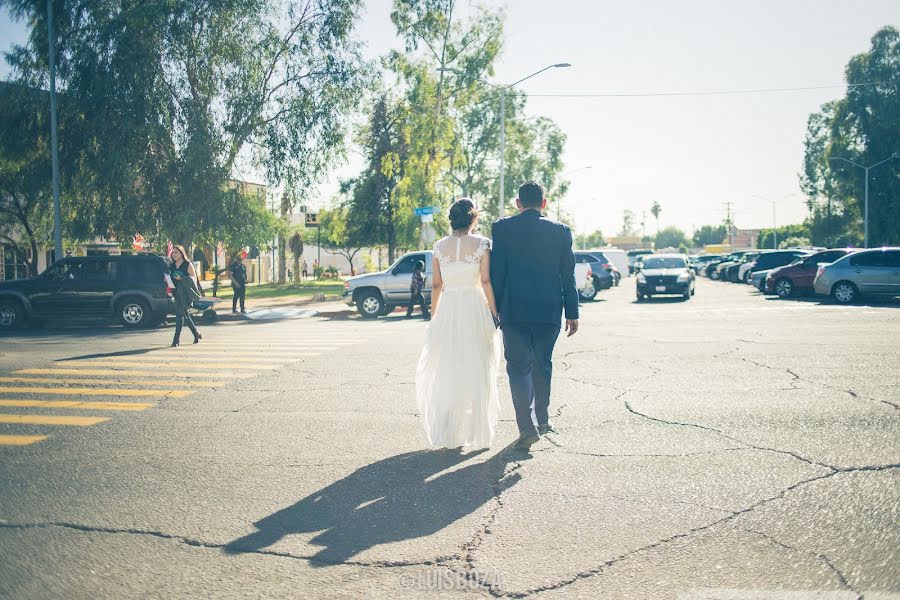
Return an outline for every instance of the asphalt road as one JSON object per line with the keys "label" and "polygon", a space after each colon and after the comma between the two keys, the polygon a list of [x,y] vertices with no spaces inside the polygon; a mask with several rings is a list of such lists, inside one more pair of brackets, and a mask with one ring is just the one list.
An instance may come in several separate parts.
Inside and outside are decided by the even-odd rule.
{"label": "asphalt road", "polygon": [[502,380],[503,413],[495,448],[471,455],[426,450],[415,409],[413,376],[424,324],[397,316],[371,323],[343,316],[205,326],[202,344],[168,350],[172,328],[132,333],[113,327],[40,331],[0,340],[0,598],[110,598],[145,597],[422,598],[439,594],[555,598],[789,599],[900,598],[900,302],[849,307],[766,299],[745,286],[699,280],[695,299],[635,303],[632,279],[583,308],[582,331],[557,345],[552,411],[556,431],[523,455],[509,448],[516,435],[507,384]]}

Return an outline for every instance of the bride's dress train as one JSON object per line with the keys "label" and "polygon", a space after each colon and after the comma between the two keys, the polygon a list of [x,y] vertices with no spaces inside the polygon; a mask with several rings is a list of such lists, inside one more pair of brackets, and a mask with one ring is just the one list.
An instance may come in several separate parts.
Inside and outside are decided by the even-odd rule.
{"label": "bride's dress train", "polygon": [[480,270],[481,262],[490,249],[490,239],[469,235],[462,237],[452,236],[438,241],[433,248],[439,263],[443,287],[436,314],[427,328],[426,339],[418,364],[416,378],[417,403],[429,444],[434,448],[489,448],[494,437],[499,411],[497,381],[502,349],[500,332],[496,328],[481,283]]}

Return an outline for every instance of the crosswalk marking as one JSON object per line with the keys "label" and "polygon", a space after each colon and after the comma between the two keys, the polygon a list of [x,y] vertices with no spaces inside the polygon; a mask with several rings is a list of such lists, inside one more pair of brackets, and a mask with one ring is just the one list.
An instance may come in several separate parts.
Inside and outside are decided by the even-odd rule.
{"label": "crosswalk marking", "polygon": [[109,417],[90,417],[68,416],[30,415],[0,414],[0,423],[15,424],[44,425],[77,426],[89,426],[108,421]]}
{"label": "crosswalk marking", "polygon": [[193,390],[150,390],[128,389],[88,388],[57,388],[35,387],[18,387],[0,386],[0,393],[17,393],[63,395],[82,395],[101,396],[105,395],[118,396],[162,396],[174,398],[179,398],[194,394]]}
{"label": "crosswalk marking", "polygon": [[[171,386],[172,382],[166,379],[128,379],[127,381],[115,380],[81,379],[65,377],[61,378],[37,377],[0,377],[0,383],[50,383],[57,384],[61,383],[70,384],[83,384],[92,385],[96,384],[105,385],[132,385]],[[197,387],[207,387],[212,388],[225,386],[228,382],[204,381],[185,381],[183,382],[178,382],[178,386]]]}
{"label": "crosswalk marking", "polygon": [[93,410],[108,410],[139,411],[154,407],[156,404],[148,403],[118,402],[64,401],[34,400],[4,399],[0,399],[0,406],[19,407],[60,408],[67,408]]}
{"label": "crosswalk marking", "polygon": [[[236,365],[219,362],[214,363],[176,360],[162,362],[130,361],[110,361],[106,360],[98,361],[66,361],[68,365],[77,366],[114,368],[118,366],[129,367],[145,367],[176,368],[177,370],[220,369],[269,370],[275,369],[281,366],[277,364],[246,364]],[[317,356],[315,354],[305,356]]]}
{"label": "crosswalk marking", "polygon": [[47,439],[48,435],[14,435],[0,434],[0,445],[22,446],[32,444]]}
{"label": "crosswalk marking", "polygon": [[[158,376],[162,373],[158,371],[95,369],[66,368],[30,368],[15,371],[15,374],[44,375],[71,375],[122,376]],[[215,377],[219,379],[253,378],[254,374],[234,373],[220,373],[216,372]],[[170,379],[201,377],[209,377],[204,373],[181,373],[173,374],[167,373],[166,377]],[[62,367],[67,363],[59,363]],[[183,382],[178,382],[179,386]]]}

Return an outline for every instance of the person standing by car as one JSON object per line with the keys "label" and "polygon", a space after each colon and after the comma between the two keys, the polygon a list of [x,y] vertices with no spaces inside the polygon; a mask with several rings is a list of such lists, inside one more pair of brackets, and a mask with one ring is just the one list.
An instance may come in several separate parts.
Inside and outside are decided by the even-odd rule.
{"label": "person standing by car", "polygon": [[419,304],[421,308],[422,314],[425,320],[430,320],[430,313],[425,301],[423,294],[423,290],[425,285],[425,279],[422,274],[425,268],[424,262],[418,261],[415,266],[412,275],[410,290],[410,299],[406,317],[411,318],[415,304]]}
{"label": "person standing by car", "polygon": [[238,303],[240,304],[240,312],[245,314],[245,301],[247,277],[246,266],[235,256],[229,267],[231,278],[233,291],[232,312],[236,314]]}
{"label": "person standing by car", "polygon": [[180,343],[180,333],[185,322],[193,334],[196,345],[202,338],[188,312],[193,302],[204,294],[199,282],[195,285],[196,274],[192,264],[186,259],[187,255],[182,245],[176,245],[172,252],[172,264],[170,268],[170,274],[175,286],[175,330],[172,347],[178,347]]}

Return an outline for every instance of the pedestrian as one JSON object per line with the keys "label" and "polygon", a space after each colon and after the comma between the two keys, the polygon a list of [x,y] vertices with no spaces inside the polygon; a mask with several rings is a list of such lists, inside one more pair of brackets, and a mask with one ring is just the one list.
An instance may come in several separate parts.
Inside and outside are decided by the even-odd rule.
{"label": "pedestrian", "polygon": [[425,269],[425,263],[419,260],[415,265],[412,275],[410,289],[410,299],[406,317],[411,318],[415,303],[419,304],[421,308],[422,314],[425,320],[430,320],[431,317],[422,292],[425,284],[425,278],[422,276]]}
{"label": "pedestrian", "polygon": [[231,278],[233,292],[232,309],[232,313],[237,313],[238,302],[240,305],[240,312],[245,314],[245,301],[247,278],[246,266],[242,262],[236,255],[232,261],[229,267]]}
{"label": "pedestrian", "polygon": [[302,279],[307,281],[308,277],[308,264],[305,258],[302,262]]}
{"label": "pedestrian", "polygon": [[319,263],[318,259],[315,259],[313,263],[313,274],[315,279],[318,279],[319,275]]}
{"label": "pedestrian", "polygon": [[172,262],[170,269],[170,274],[175,286],[175,330],[172,347],[178,347],[180,343],[180,336],[183,324],[186,323],[194,336],[194,344],[198,344],[202,337],[189,314],[193,301],[205,294],[198,280],[195,286],[196,274],[193,265],[187,259],[187,253],[182,245],[175,245],[171,254]]}

